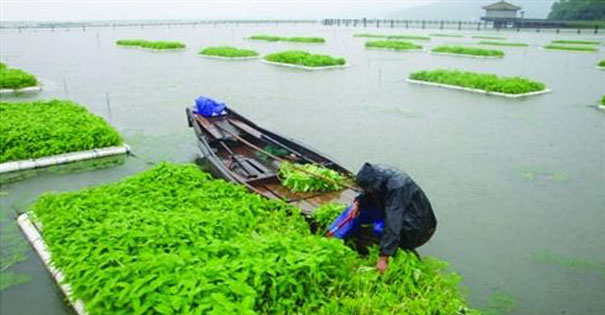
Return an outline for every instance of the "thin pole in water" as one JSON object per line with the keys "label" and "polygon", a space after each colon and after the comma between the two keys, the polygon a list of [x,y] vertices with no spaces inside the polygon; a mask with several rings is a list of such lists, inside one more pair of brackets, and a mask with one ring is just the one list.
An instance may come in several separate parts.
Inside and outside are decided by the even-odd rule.
{"label": "thin pole in water", "polygon": [[70,95],[69,94],[67,84],[65,76],[63,79],[63,83],[64,91],[66,97]]}
{"label": "thin pole in water", "polygon": [[105,95],[106,99],[106,103],[108,112],[108,116],[110,121],[112,120],[112,114],[110,104],[110,100],[109,95],[106,91]]}

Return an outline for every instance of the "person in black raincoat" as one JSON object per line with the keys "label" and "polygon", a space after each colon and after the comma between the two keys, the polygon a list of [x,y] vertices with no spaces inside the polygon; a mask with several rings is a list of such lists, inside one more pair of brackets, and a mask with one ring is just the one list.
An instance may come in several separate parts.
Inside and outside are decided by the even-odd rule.
{"label": "person in black raincoat", "polygon": [[[375,235],[380,238],[380,255],[376,267],[381,273],[387,269],[389,257],[394,255],[398,248],[412,250],[426,243],[431,237],[435,231],[437,222],[429,201],[419,186],[404,172],[397,169],[369,163],[365,163],[356,176],[357,183],[364,191],[356,197],[352,206],[347,209],[332,225],[330,229],[335,231],[334,236],[340,238],[347,238],[355,235],[363,224],[373,224]],[[348,218],[349,223],[342,224]]]}

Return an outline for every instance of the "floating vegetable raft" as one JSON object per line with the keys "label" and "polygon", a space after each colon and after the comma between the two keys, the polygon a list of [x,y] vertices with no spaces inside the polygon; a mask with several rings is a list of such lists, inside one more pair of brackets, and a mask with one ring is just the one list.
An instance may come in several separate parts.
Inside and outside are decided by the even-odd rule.
{"label": "floating vegetable raft", "polygon": [[66,163],[126,153],[129,151],[129,147],[123,144],[121,137],[117,131],[101,118],[90,113],[83,107],[70,101],[53,100],[27,103],[0,103],[0,112],[2,116],[0,123],[0,173],[16,171]]}
{"label": "floating vegetable raft", "polygon": [[585,46],[577,45],[555,44],[549,44],[543,47],[544,50],[559,51],[579,52],[582,53],[595,53],[600,51],[598,47],[599,46],[593,46],[583,45]]}
{"label": "floating vegetable raft", "polygon": [[281,41],[297,43],[311,43],[320,44],[325,43],[325,39],[321,37],[283,37],[279,36],[269,35],[259,34],[261,35],[254,35],[247,38],[250,40],[259,40],[273,42]]}
{"label": "floating vegetable raft", "polygon": [[145,40],[136,39],[132,40],[119,40],[115,42],[119,46],[133,48],[140,48],[145,50],[158,51],[182,51],[186,49],[186,45],[180,42],[172,41],[151,41]]}
{"label": "floating vegetable raft", "polygon": [[0,163],[0,174],[12,172],[58,165],[79,161],[94,159],[111,156],[124,154],[128,154],[131,150],[127,143],[123,145],[103,148],[69,153],[34,159],[30,159]]}
{"label": "floating vegetable raft", "polygon": [[13,94],[27,93],[34,92],[40,92],[42,87],[38,86],[39,83],[36,77],[24,71],[17,69],[12,68],[8,68],[4,63],[0,63],[0,95]]}
{"label": "floating vegetable raft", "polygon": [[265,56],[263,62],[269,64],[308,70],[323,70],[344,68],[349,66],[346,63],[344,58],[333,57],[328,55],[313,54],[303,51],[292,50],[290,51],[286,51],[270,54]]}
{"label": "floating vegetable raft", "polygon": [[439,69],[430,71],[421,71],[412,73],[406,81],[411,83],[441,87],[451,89],[461,90],[483,94],[501,96],[511,98],[516,98],[543,94],[551,92],[542,83],[531,81],[527,79],[518,77],[501,77],[491,74],[476,73],[457,70],[443,70]]}
{"label": "floating vegetable raft", "polygon": [[[40,258],[65,296],[69,298],[72,294],[72,287],[67,283],[65,283],[65,276],[61,271],[52,266],[51,256],[49,251],[40,234],[40,229],[34,225],[27,213],[24,213],[17,218],[17,223]],[[78,315],[83,315],[87,314],[84,308],[84,303],[80,300],[74,300],[70,299],[70,303]]]}
{"label": "floating vegetable raft", "polygon": [[504,52],[497,50],[491,50],[479,48],[460,46],[439,46],[431,50],[431,54],[442,55],[446,55],[460,57],[465,57],[474,58],[485,59],[504,58]]}
{"label": "floating vegetable raft", "polygon": [[414,44],[410,42],[397,40],[381,40],[379,41],[369,41],[365,43],[366,49],[379,50],[396,51],[400,52],[419,51],[423,51],[423,46]]}
{"label": "floating vegetable raft", "polygon": [[257,52],[253,50],[243,49],[238,48],[229,46],[217,46],[213,47],[208,47],[199,52],[198,55],[207,58],[229,60],[241,60],[256,59],[261,58]]}
{"label": "floating vegetable raft", "polygon": [[196,313],[209,314],[361,314],[370,311],[377,313],[409,313],[478,314],[469,309],[457,286],[461,278],[455,274],[443,271],[447,264],[429,257],[419,259],[415,254],[401,251],[392,259],[388,271],[381,277],[373,268],[378,249],[374,247],[366,259],[339,241],[312,234],[308,225],[297,209],[278,201],[272,201],[247,192],[244,187],[213,179],[194,165],[161,164],[149,170],[117,183],[65,193],[43,195],[32,207],[32,213],[19,217],[19,225],[79,314],[133,314],[137,313],[188,314]]}

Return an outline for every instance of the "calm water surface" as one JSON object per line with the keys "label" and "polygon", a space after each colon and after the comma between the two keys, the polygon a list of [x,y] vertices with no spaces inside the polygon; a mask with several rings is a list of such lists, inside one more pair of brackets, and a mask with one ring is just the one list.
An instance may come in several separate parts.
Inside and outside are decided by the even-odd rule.
{"label": "calm water surface", "polygon": [[[605,307],[605,122],[605,111],[596,109],[595,104],[605,92],[605,72],[594,68],[598,59],[605,59],[605,54],[575,53],[540,50],[540,46],[555,38],[596,38],[592,35],[506,34],[509,41],[531,43],[529,48],[502,48],[507,53],[503,60],[484,60],[417,53],[368,51],[363,48],[364,39],[351,37],[358,30],[304,25],[290,26],[206,26],[109,28],[80,30],[1,31],[1,61],[36,74],[44,83],[44,92],[24,99],[70,98],[106,119],[119,130],[140,158],[130,158],[116,166],[81,172],[47,172],[2,186],[2,227],[5,236],[14,229],[14,213],[21,212],[43,192],[72,190],[116,181],[150,167],[149,161],[193,162],[199,155],[192,132],[186,125],[185,110],[198,95],[207,95],[224,101],[263,126],[302,141],[336,158],[355,172],[364,161],[387,163],[405,169],[424,189],[434,205],[439,221],[438,233],[420,251],[451,262],[451,269],[463,275],[472,307],[486,309],[495,293],[517,301],[512,314],[601,314]],[[520,75],[545,83],[554,93],[525,99],[515,100],[410,84],[403,81],[411,71],[438,68],[457,68],[511,76]],[[28,247],[27,260],[9,270],[30,275],[33,281],[1,291],[1,314],[65,314],[72,313],[36,255]],[[259,61],[218,61],[195,56],[200,47],[225,44],[252,48],[265,53],[288,49],[301,49],[346,57],[352,67],[342,70],[307,72],[264,64]],[[116,47],[113,41],[128,38],[182,41],[188,45],[187,51],[159,53]],[[243,39],[254,33],[324,36],[328,42],[322,45],[252,42]],[[469,36],[463,39],[437,38],[424,44],[426,49],[442,43],[473,44]]]}

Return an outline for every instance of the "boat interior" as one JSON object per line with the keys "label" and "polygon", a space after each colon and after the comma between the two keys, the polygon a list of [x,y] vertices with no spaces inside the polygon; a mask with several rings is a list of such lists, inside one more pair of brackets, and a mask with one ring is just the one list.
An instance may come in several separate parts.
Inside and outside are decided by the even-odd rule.
{"label": "boat interior", "polygon": [[265,197],[281,199],[297,206],[305,212],[310,212],[321,204],[332,202],[350,203],[356,195],[355,191],[348,189],[330,192],[295,193],[281,185],[278,175],[278,170],[282,160],[300,164],[309,163],[317,164],[330,168],[334,168],[333,162],[284,138],[260,130],[234,115],[226,115],[217,117],[207,118],[197,114],[193,114],[203,131],[207,133],[206,139],[215,154],[226,169],[241,183]]}

